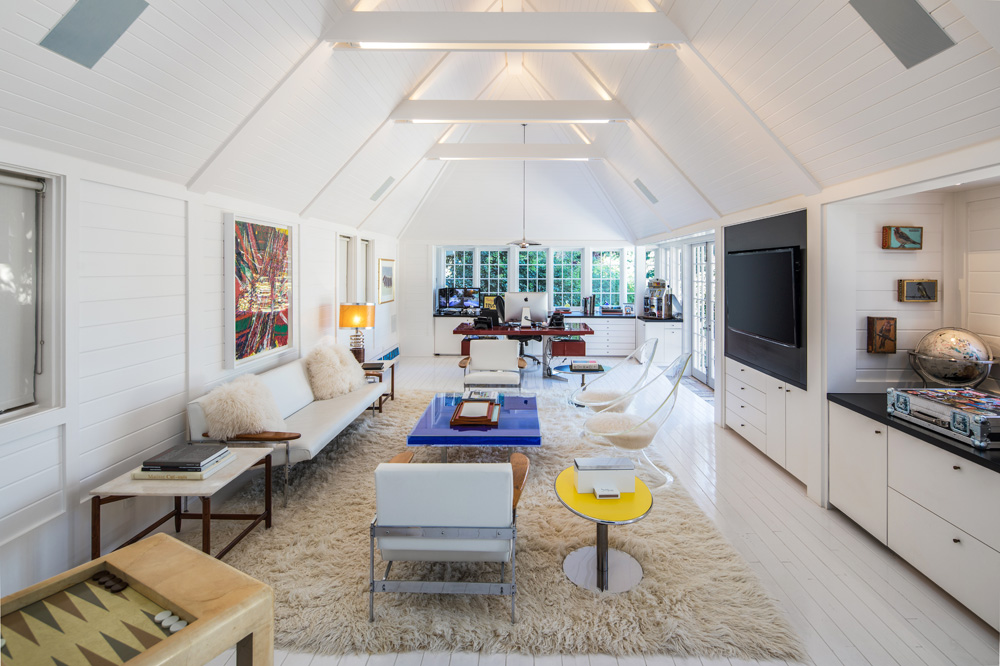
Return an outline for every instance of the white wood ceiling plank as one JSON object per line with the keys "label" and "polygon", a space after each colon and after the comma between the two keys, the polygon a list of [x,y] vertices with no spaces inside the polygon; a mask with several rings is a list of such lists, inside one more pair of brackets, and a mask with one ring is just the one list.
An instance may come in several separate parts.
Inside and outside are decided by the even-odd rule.
{"label": "white wood ceiling plank", "polygon": [[[726,35],[717,48],[713,49],[710,57],[706,56],[721,75],[729,77],[729,69],[737,61],[750,51],[762,49],[761,42],[771,39],[770,32],[775,24],[781,21],[794,7],[795,0],[755,0],[750,9],[740,22]],[[701,48],[696,42],[696,47]]]}
{"label": "white wood ceiling plank", "polygon": [[676,23],[687,36],[689,40],[693,41],[697,39],[700,30],[719,4],[721,0],[714,0],[692,1],[688,0],[676,3],[669,11],[667,15]]}
{"label": "white wood ceiling plank", "polygon": [[61,16],[63,15],[72,7],[76,0],[33,0],[32,4],[36,4],[41,5],[51,10]]}
{"label": "white wood ceiling plank", "polygon": [[217,0],[211,3],[211,11],[233,27],[249,44],[249,48],[253,48],[274,62],[277,70],[286,71],[316,42],[316,36],[304,34],[297,34],[283,17],[288,11],[277,13],[273,12],[270,6],[262,2],[251,3],[239,2],[234,4],[233,0]]}
{"label": "white wood ceiling plank", "polygon": [[322,34],[323,26],[329,24],[339,13],[334,5],[330,5],[336,14],[332,16],[323,11],[323,6],[327,3],[320,3],[312,1],[304,2],[297,0],[257,0],[267,6],[271,12],[279,16],[295,34],[302,36],[312,42]]}
{"label": "white wood ceiling plank", "polygon": [[961,11],[953,2],[945,1],[940,6],[929,12],[934,20],[937,22],[940,27],[950,34],[949,27],[954,23],[965,18],[964,14]]}
{"label": "white wood ceiling plank", "polygon": [[[864,125],[888,114],[920,105],[925,97],[958,86],[969,94],[975,94],[978,90],[996,88],[1000,83],[994,77],[980,78],[1000,63],[1000,56],[977,34],[925,63],[920,72],[910,70],[902,71],[891,63],[872,74],[881,73],[880,77],[870,83],[865,76],[841,90],[837,99],[838,105],[824,113],[811,115],[807,121],[791,128],[777,127],[787,143],[797,151],[808,150],[810,146],[828,142],[859,125]],[[897,76],[886,77],[895,68]],[[980,79],[973,84],[967,79]]]}
{"label": "white wood ceiling plank", "polygon": [[721,3],[707,21],[705,25],[699,32],[696,40],[691,40],[702,54],[707,58],[726,43],[735,27],[743,21],[754,3],[745,0],[740,2]]}

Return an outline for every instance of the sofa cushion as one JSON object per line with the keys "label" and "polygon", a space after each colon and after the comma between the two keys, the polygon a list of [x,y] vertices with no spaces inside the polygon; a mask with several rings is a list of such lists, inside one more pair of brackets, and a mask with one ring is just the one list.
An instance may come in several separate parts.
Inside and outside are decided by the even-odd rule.
{"label": "sofa cushion", "polygon": [[319,344],[308,355],[305,362],[312,391],[315,398],[320,400],[333,398],[361,388],[366,382],[364,371],[348,348],[342,345],[332,344]]}
{"label": "sofa cushion", "polygon": [[[372,405],[384,391],[384,385],[379,383],[366,384],[361,389],[327,400],[314,401],[286,419],[287,429],[301,434],[300,438],[291,442],[289,457],[292,463],[310,459],[316,455],[328,444],[348,425]],[[283,462],[280,452],[275,458],[277,462]]]}
{"label": "sofa cushion", "polygon": [[311,389],[303,359],[298,359],[282,365],[258,375],[271,391],[277,403],[281,417],[286,419],[313,401],[314,397]]}
{"label": "sofa cushion", "polygon": [[272,393],[261,379],[254,375],[242,375],[230,382],[217,387],[201,399],[208,435],[214,439],[228,439],[238,434],[251,434],[275,430],[283,430],[285,426]]}
{"label": "sofa cushion", "polygon": [[468,386],[473,385],[493,385],[516,386],[520,383],[520,376],[518,372],[502,371],[483,371],[479,372],[471,372],[464,377],[464,384]]}

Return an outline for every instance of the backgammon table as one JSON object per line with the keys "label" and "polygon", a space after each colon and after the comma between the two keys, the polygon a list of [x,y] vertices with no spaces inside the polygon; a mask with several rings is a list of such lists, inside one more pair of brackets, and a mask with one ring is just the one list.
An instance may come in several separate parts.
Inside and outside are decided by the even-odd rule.
{"label": "backgammon table", "polygon": [[[269,586],[165,534],[157,534],[53,577],[0,600],[0,631],[5,642],[0,651],[2,666],[45,664],[51,666],[108,666],[125,663],[134,666],[203,664],[236,645],[238,666],[273,666],[273,592]],[[169,610],[178,628],[173,632],[155,619]]]}

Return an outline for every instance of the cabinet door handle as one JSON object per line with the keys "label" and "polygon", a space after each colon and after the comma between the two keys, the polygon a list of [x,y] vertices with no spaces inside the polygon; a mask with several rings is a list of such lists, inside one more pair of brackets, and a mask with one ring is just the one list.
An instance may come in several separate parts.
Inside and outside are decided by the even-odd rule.
{"label": "cabinet door handle", "polygon": [[740,404],[742,405],[738,406],[742,409],[743,407],[744,409],[744,405]]}
{"label": "cabinet door handle", "polygon": [[961,543],[961,540],[958,538],[953,538],[953,543],[957,543],[955,544]]}
{"label": "cabinet door handle", "polygon": [[745,387],[740,387],[741,392],[742,391],[745,390]]}
{"label": "cabinet door handle", "polygon": [[784,387],[781,386],[778,386],[777,389],[780,390]]}
{"label": "cabinet door handle", "polygon": [[790,389],[786,389],[786,393],[790,393],[791,392]]}
{"label": "cabinet door handle", "polygon": [[739,372],[743,372],[746,371],[742,368],[738,369],[741,371]]}
{"label": "cabinet door handle", "polygon": [[962,468],[958,465],[953,465],[953,470],[959,470]]}
{"label": "cabinet door handle", "polygon": [[874,434],[882,434],[882,432],[883,431],[875,429],[877,430],[873,431],[876,433]]}

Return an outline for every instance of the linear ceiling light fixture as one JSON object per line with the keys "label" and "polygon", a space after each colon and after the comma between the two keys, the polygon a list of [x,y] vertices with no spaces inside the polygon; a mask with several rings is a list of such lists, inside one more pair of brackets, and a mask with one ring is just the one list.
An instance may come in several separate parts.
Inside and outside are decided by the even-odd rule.
{"label": "linear ceiling light fixture", "polygon": [[599,160],[605,158],[597,147],[591,144],[488,144],[440,143],[431,147],[425,156],[429,160],[462,161],[581,161]]}
{"label": "linear ceiling light fixture", "polygon": [[352,11],[343,15],[323,36],[336,49],[524,52],[529,51],[644,51],[654,49],[670,49],[687,40],[682,31],[664,14],[648,12],[440,12]]}
{"label": "linear ceiling light fixture", "polygon": [[617,101],[597,100],[403,100],[390,115],[390,119],[395,122],[453,124],[510,123],[547,123],[582,124],[624,122],[631,120],[629,112]]}

